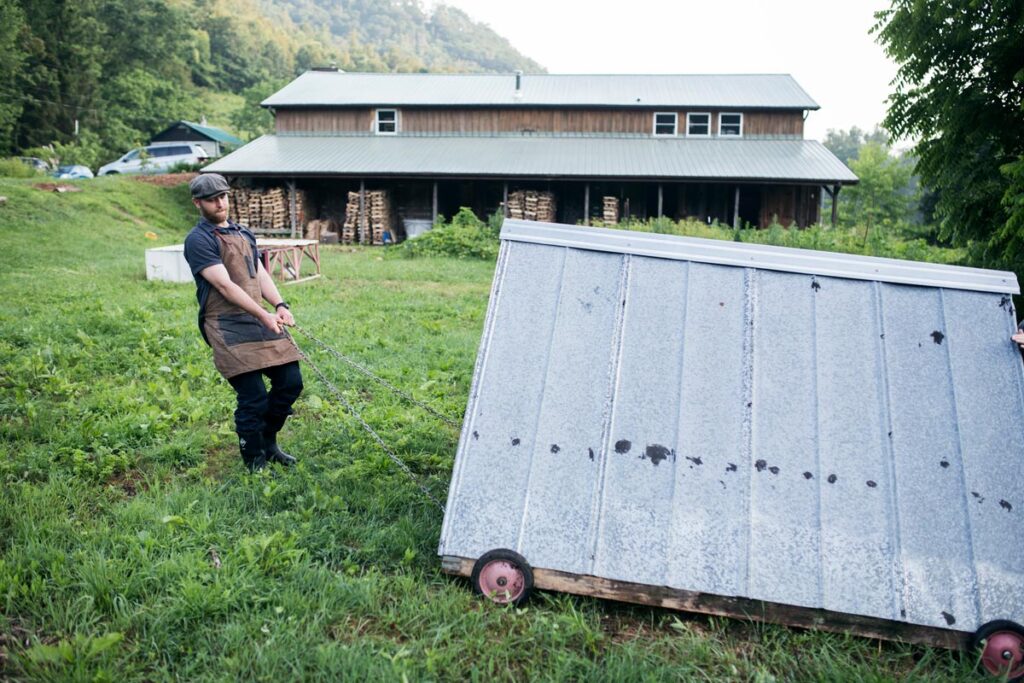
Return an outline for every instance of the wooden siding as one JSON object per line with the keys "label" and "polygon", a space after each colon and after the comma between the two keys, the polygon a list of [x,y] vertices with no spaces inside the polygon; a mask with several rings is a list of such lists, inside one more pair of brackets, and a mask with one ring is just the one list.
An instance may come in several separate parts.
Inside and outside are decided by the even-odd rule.
{"label": "wooden siding", "polygon": [[[799,112],[751,112],[744,115],[743,136],[786,135],[803,138],[804,128],[804,118]],[[717,116],[715,124],[717,127]]]}
{"label": "wooden siding", "polygon": [[[586,109],[543,109],[537,108],[493,109],[406,108],[399,109],[400,131],[410,133],[451,133],[475,134],[529,132],[548,133],[617,133],[651,135],[653,131],[654,110]],[[278,133],[293,132],[337,133],[344,132],[372,132],[374,109],[324,109],[278,110],[276,114],[276,128]],[[745,137],[772,135],[803,136],[803,118],[800,112],[754,112],[744,112],[743,131]],[[677,112],[677,131],[685,136],[686,110]],[[717,134],[719,111],[710,110],[712,134]]]}
{"label": "wooden siding", "polygon": [[335,133],[346,132],[372,132],[372,110],[366,109],[312,109],[290,110],[286,109],[276,111],[275,117],[277,133],[296,132]]}
{"label": "wooden siding", "polygon": [[410,132],[480,133],[496,132],[617,133],[650,134],[652,130],[653,114],[647,111],[627,110],[557,110],[551,109],[465,110],[405,109],[403,131]]}

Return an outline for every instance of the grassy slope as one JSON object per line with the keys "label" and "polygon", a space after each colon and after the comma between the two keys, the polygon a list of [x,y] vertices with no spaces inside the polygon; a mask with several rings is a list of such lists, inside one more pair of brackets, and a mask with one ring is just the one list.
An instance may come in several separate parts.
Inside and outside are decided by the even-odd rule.
{"label": "grassy slope", "polygon": [[[295,678],[621,680],[684,678],[751,680],[971,680],[973,662],[942,651],[667,612],[557,594],[537,595],[526,609],[500,609],[473,598],[467,584],[441,575],[435,553],[441,516],[338,408],[308,370],[306,391],[284,435],[303,465],[279,476],[242,476],[231,429],[232,391],[215,372],[196,330],[193,287],[145,281],[144,248],[181,241],[193,217],[183,188],[161,189],[119,177],[83,183],[84,192],[60,195],[33,190],[29,181],[1,181],[0,234],[4,264],[0,276],[0,560],[0,678],[164,680],[291,679]],[[483,317],[493,264],[442,259],[382,260],[375,251],[332,249],[325,254],[323,279],[286,290],[298,321],[449,415],[462,415]],[[443,497],[458,435],[325,358],[316,358],[438,496]]]}

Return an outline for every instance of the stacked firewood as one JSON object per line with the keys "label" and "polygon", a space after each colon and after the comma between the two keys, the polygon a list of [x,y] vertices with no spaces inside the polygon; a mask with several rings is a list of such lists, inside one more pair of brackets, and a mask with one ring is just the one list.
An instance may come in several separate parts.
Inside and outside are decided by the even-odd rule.
{"label": "stacked firewood", "polygon": [[395,235],[395,216],[391,206],[391,197],[387,190],[371,190],[362,192],[362,201],[359,192],[349,192],[345,218],[341,233],[341,242],[346,243],[355,243],[379,245],[397,241]]}
{"label": "stacked firewood", "polygon": [[511,218],[547,222],[555,222],[556,203],[554,194],[550,192],[529,190],[518,190],[508,194],[508,213]]}
{"label": "stacked firewood", "polygon": [[612,226],[618,224],[619,220],[619,202],[617,197],[613,196],[604,196],[602,205],[603,211],[603,221],[606,226]]}
{"label": "stacked firewood", "polygon": [[[290,211],[288,195],[281,187],[262,191],[253,189],[235,188],[230,191],[230,212],[233,220],[248,227],[256,234],[290,234],[291,230]],[[305,218],[306,197],[304,192],[300,190],[296,192],[295,202],[296,225],[303,225]]]}

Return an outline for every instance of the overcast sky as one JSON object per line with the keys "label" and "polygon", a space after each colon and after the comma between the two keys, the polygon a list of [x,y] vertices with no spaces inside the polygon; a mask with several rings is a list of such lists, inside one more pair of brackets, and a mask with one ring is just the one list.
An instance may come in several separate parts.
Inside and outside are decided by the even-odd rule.
{"label": "overcast sky", "polygon": [[[808,116],[804,137],[821,140],[829,128],[847,129],[853,126],[871,130],[885,115],[885,103],[896,68],[868,32],[874,22],[873,12],[888,7],[887,0],[707,0],[703,1],[637,0],[609,3],[592,0],[444,0],[443,4],[456,6],[508,39],[515,48],[553,73],[789,73],[822,108]],[[441,3],[425,0],[428,7]]]}

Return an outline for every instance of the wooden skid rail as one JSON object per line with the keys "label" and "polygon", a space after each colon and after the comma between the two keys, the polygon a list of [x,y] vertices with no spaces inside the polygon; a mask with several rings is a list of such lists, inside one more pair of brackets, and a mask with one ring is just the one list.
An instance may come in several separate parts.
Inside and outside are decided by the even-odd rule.
{"label": "wooden skid rail", "polygon": [[[532,568],[535,588],[697,613],[841,633],[850,633],[864,637],[918,644],[955,650],[965,650],[969,647],[972,634],[944,629],[906,624],[901,622],[860,616],[814,608],[807,608],[736,597],[729,597],[621,581],[544,569]],[[446,574],[471,577],[474,560],[452,556],[442,556],[442,569]]]}

